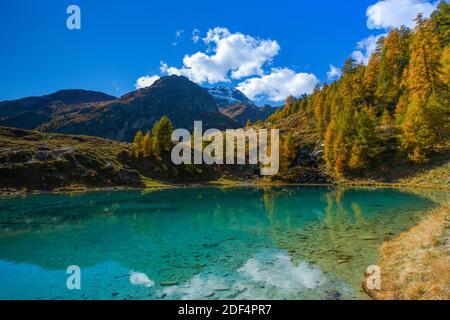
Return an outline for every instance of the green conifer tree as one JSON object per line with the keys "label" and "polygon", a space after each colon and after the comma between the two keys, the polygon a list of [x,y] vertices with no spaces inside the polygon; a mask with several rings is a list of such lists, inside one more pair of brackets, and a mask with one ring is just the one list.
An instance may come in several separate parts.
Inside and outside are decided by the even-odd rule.
{"label": "green conifer tree", "polygon": [[143,147],[143,136],[142,131],[139,130],[136,134],[134,138],[133,145],[133,154],[135,158],[139,158],[144,154],[142,153]]}

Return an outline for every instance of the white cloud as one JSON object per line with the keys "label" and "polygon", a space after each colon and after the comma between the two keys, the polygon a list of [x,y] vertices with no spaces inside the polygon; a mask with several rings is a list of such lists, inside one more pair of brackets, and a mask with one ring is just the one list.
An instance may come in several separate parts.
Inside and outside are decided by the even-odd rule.
{"label": "white cloud", "polygon": [[178,69],[174,67],[170,67],[165,63],[162,60],[160,63],[160,70],[162,74],[175,75],[182,75],[182,72]]}
{"label": "white cloud", "polygon": [[366,38],[365,38],[357,43],[357,50],[352,53],[352,58],[356,60],[357,63],[367,65],[373,52],[376,50],[378,40],[382,37],[387,35],[385,34],[380,34],[382,35],[373,36],[373,35]]}
{"label": "white cloud", "polygon": [[178,30],[175,32],[175,37],[178,38],[182,37],[184,33],[184,30],[182,29]]}
{"label": "white cloud", "polygon": [[200,34],[200,30],[194,28],[192,32],[192,40],[195,44],[196,43],[201,39]]}
{"label": "white cloud", "polygon": [[138,89],[139,89],[151,86],[154,82],[160,78],[159,76],[155,75],[151,76],[143,76],[137,79],[135,86],[137,90]]}
{"label": "white cloud", "polygon": [[367,18],[367,25],[369,29],[384,29],[397,28],[403,25],[412,28],[415,26],[414,20],[420,12],[426,17],[429,17],[433,10],[436,8],[437,2],[433,4],[425,0],[383,0],[377,2],[377,3],[368,7],[366,12]]}
{"label": "white cloud", "polygon": [[269,74],[254,78],[248,79],[238,85],[237,88],[245,94],[251,99],[255,99],[263,97],[275,102],[284,101],[288,95],[298,96],[306,93],[308,94],[312,92],[314,88],[319,82],[315,75],[308,73],[296,73],[292,70],[287,68],[273,68]]}
{"label": "white cloud", "polygon": [[174,47],[176,47],[178,44],[178,40],[181,38],[183,38],[184,34],[185,31],[182,29],[178,30],[177,29],[174,35],[174,39],[171,45]]}
{"label": "white cloud", "polygon": [[183,75],[198,83],[206,83],[228,82],[232,79],[239,79],[250,76],[263,74],[263,66],[270,61],[279,52],[280,48],[276,41],[259,39],[240,33],[231,33],[228,29],[218,27],[209,30],[206,36],[203,40],[210,48],[205,52],[198,52],[191,55],[186,55],[183,59],[183,64],[182,68],[170,67],[163,62],[161,66],[161,72],[169,74]]}
{"label": "white cloud", "polygon": [[330,81],[331,80],[339,78],[342,74],[342,73],[341,69],[336,67],[331,64],[329,65],[330,69],[327,73],[327,77]]}

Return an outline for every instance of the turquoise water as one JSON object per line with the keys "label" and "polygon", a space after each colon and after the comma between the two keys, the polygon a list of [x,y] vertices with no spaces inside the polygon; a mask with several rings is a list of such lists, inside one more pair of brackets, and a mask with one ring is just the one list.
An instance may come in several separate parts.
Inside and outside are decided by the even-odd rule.
{"label": "turquoise water", "polygon": [[[12,198],[0,198],[0,299],[363,299],[367,298],[360,288],[364,272],[368,266],[376,263],[379,247],[386,237],[393,237],[412,226],[425,212],[438,205],[429,196],[393,189],[338,189],[330,187],[277,187],[273,188],[215,188],[177,189],[148,192],[134,191],[99,192],[74,195],[56,195],[46,194]],[[81,269],[81,290],[68,290],[66,284],[67,277],[66,267],[77,264]]]}

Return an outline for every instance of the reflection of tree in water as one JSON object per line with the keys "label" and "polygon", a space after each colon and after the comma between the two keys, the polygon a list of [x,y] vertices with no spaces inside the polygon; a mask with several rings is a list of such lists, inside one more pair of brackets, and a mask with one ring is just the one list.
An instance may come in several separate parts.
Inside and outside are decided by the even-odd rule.
{"label": "reflection of tree in water", "polygon": [[[0,230],[0,237],[9,237],[32,232],[52,232],[54,229],[60,231],[66,228],[70,228],[77,225],[81,228],[86,224],[96,219],[103,220],[107,223],[114,222],[115,214],[119,206],[119,202],[107,193],[101,194],[99,193],[94,196],[91,194],[39,196],[31,200],[25,199],[19,205],[19,199],[14,199],[10,200],[9,204],[3,205],[0,218],[1,223]],[[96,196],[104,199],[99,201],[94,200]],[[43,199],[36,201],[38,197]]]}
{"label": "reflection of tree in water", "polygon": [[408,188],[402,188],[401,191],[405,193],[411,194],[431,201],[439,205],[448,205],[450,202],[450,192],[447,191],[449,190],[444,189],[440,190],[434,189],[430,189]]}
{"label": "reflection of tree in water", "polygon": [[362,210],[358,202],[352,201],[349,208],[345,207],[343,200],[345,193],[345,189],[340,188],[330,192],[325,195],[327,205],[325,209],[325,218],[323,222],[324,228],[328,234],[328,238],[331,243],[339,243],[340,239],[342,239],[342,234],[347,232],[351,224],[351,228],[362,228],[367,225],[362,214]]}
{"label": "reflection of tree in water", "polygon": [[[376,263],[378,256],[378,249],[386,236],[394,236],[404,229],[411,221],[413,214],[407,210],[393,214],[369,214],[372,209],[364,199],[364,197],[358,197],[358,190],[337,188],[323,194],[320,198],[321,208],[305,208],[305,215],[312,214],[316,216],[318,220],[306,221],[300,228],[298,222],[293,224],[289,223],[290,219],[284,216],[284,222],[276,219],[270,222],[277,227],[271,234],[276,244],[281,248],[287,250],[293,261],[308,261],[319,266],[326,273],[334,274],[350,283],[359,297],[366,297],[361,288],[361,284],[365,270],[370,265]],[[277,200],[272,200],[270,208],[271,215],[275,216],[279,209],[277,205]],[[294,217],[291,211],[288,216]]]}

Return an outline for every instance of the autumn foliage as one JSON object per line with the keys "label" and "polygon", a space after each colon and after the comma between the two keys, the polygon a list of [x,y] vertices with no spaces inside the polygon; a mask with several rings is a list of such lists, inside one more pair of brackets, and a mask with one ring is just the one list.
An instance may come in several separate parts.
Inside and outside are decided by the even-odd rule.
{"label": "autumn foliage", "polygon": [[328,172],[337,177],[376,166],[382,152],[386,148],[384,144],[387,138],[395,144],[395,154],[391,155],[391,159],[407,159],[414,163],[425,163],[436,149],[449,141],[450,95],[450,5],[443,0],[428,20],[419,15],[416,20],[416,27],[412,30],[405,27],[391,30],[385,37],[381,37],[367,65],[360,64],[351,58],[346,61],[342,69],[342,75],[339,80],[316,88],[312,94],[298,98],[288,97],[284,108],[273,114],[267,121],[273,123],[299,112],[307,113],[314,117],[316,130],[324,144],[324,158]]}

